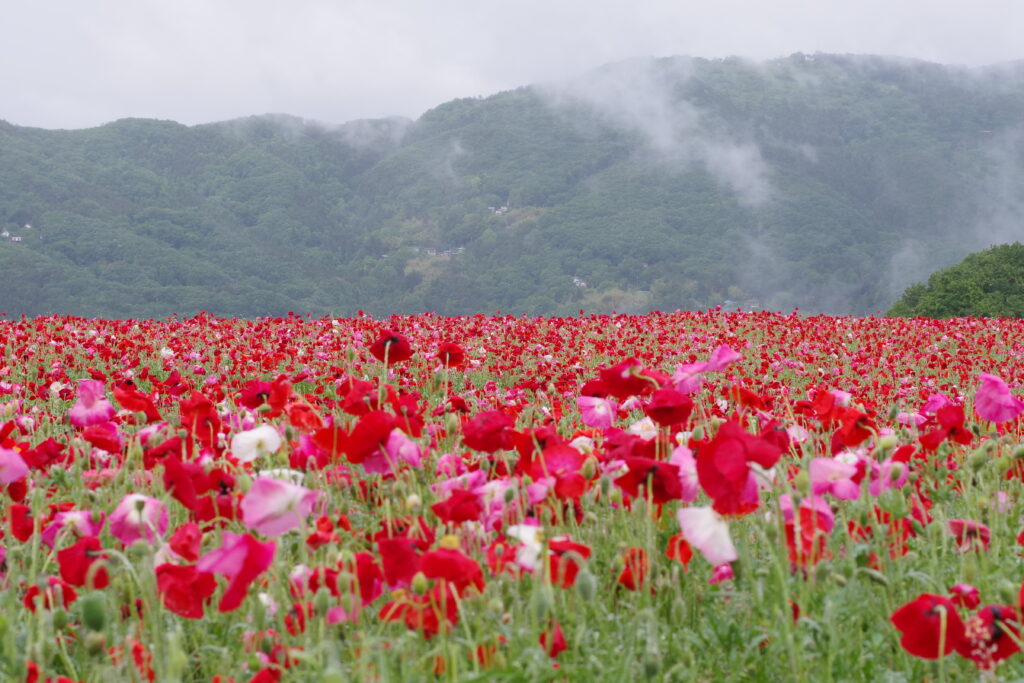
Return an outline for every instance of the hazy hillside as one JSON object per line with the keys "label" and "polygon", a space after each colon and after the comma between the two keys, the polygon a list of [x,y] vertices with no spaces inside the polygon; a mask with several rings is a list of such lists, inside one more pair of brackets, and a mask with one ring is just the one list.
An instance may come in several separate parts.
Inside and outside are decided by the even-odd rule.
{"label": "hazy hillside", "polygon": [[776,309],[862,313],[888,308],[907,285],[990,244],[1024,239],[1024,66],[1014,64],[978,70],[872,57],[797,55],[763,64],[734,60],[638,60],[602,67],[578,79],[443,104],[414,122],[396,119],[329,125],[276,115],[191,127],[163,121],[124,120],[89,130],[49,131],[0,123],[0,231],[0,310],[9,314],[57,312],[94,316],[160,316],[206,310],[225,315],[415,311],[569,313],[578,310],[701,308],[728,300]]}

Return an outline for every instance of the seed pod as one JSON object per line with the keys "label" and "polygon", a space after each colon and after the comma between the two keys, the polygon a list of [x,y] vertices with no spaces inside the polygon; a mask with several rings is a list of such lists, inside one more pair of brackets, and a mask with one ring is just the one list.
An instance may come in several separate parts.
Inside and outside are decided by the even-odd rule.
{"label": "seed pod", "polygon": [[582,599],[587,602],[593,600],[596,595],[597,587],[597,581],[595,576],[588,569],[584,568],[577,574],[575,586],[577,591]]}
{"label": "seed pod", "polygon": [[102,595],[98,593],[92,593],[81,598],[79,602],[82,620],[85,626],[93,631],[101,631],[105,628],[107,613],[107,607],[104,599]]}
{"label": "seed pod", "polygon": [[884,574],[874,569],[867,567],[860,567],[857,571],[858,574],[864,576],[873,582],[886,587],[890,586],[890,581]]}

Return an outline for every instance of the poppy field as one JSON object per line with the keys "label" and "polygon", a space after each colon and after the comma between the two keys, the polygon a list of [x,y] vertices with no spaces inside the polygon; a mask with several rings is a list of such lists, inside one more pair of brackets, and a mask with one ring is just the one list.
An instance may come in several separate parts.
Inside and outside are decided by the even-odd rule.
{"label": "poppy field", "polygon": [[214,681],[771,680],[951,680],[1024,677],[1021,637],[1024,538],[1023,327],[1017,320],[854,318],[712,311],[634,316],[581,315],[573,318],[393,316],[345,318],[106,320],[59,317],[0,319],[0,485],[3,489],[0,596],[0,679],[7,681]]}

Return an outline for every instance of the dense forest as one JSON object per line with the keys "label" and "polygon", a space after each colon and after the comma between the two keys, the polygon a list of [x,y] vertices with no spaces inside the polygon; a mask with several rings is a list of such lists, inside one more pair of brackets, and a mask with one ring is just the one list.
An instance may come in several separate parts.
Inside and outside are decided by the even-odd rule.
{"label": "dense forest", "polygon": [[51,313],[114,317],[185,315],[201,311],[237,316],[377,312],[570,314],[579,310],[631,312],[724,306],[862,314],[887,309],[908,285],[995,243],[1024,239],[1024,63],[972,69],[877,57],[800,54],[764,63],[683,58],[641,59],[608,65],[573,80],[445,103],[413,121],[398,118],[327,124],[276,114],[190,127],[166,121],[128,119],[87,130],[45,130],[0,123],[0,310],[10,315]]}
{"label": "dense forest", "polygon": [[1024,317],[1024,244],[1017,242],[994,247],[968,255],[960,264],[934,272],[925,283],[916,283],[908,288],[888,313],[892,316],[942,318],[969,316],[1000,317]]}

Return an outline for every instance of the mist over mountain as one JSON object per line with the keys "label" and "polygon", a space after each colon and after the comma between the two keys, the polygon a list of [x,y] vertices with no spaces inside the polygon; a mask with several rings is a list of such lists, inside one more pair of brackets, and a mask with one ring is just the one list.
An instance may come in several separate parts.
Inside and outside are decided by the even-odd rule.
{"label": "mist over mountain", "polygon": [[66,131],[0,125],[0,311],[12,314],[66,313],[108,317],[185,315],[204,310],[221,315],[247,316],[304,313],[398,312],[566,314],[581,310],[638,312],[651,309],[704,308],[729,300],[740,306],[860,314],[889,308],[906,286],[993,244],[1024,240],[1024,63],[970,69],[895,58],[799,54],[765,63],[685,58],[641,59],[607,65],[577,78],[442,104],[415,121],[397,118],[329,124],[276,114],[190,127],[167,121],[125,119],[93,129]]}

